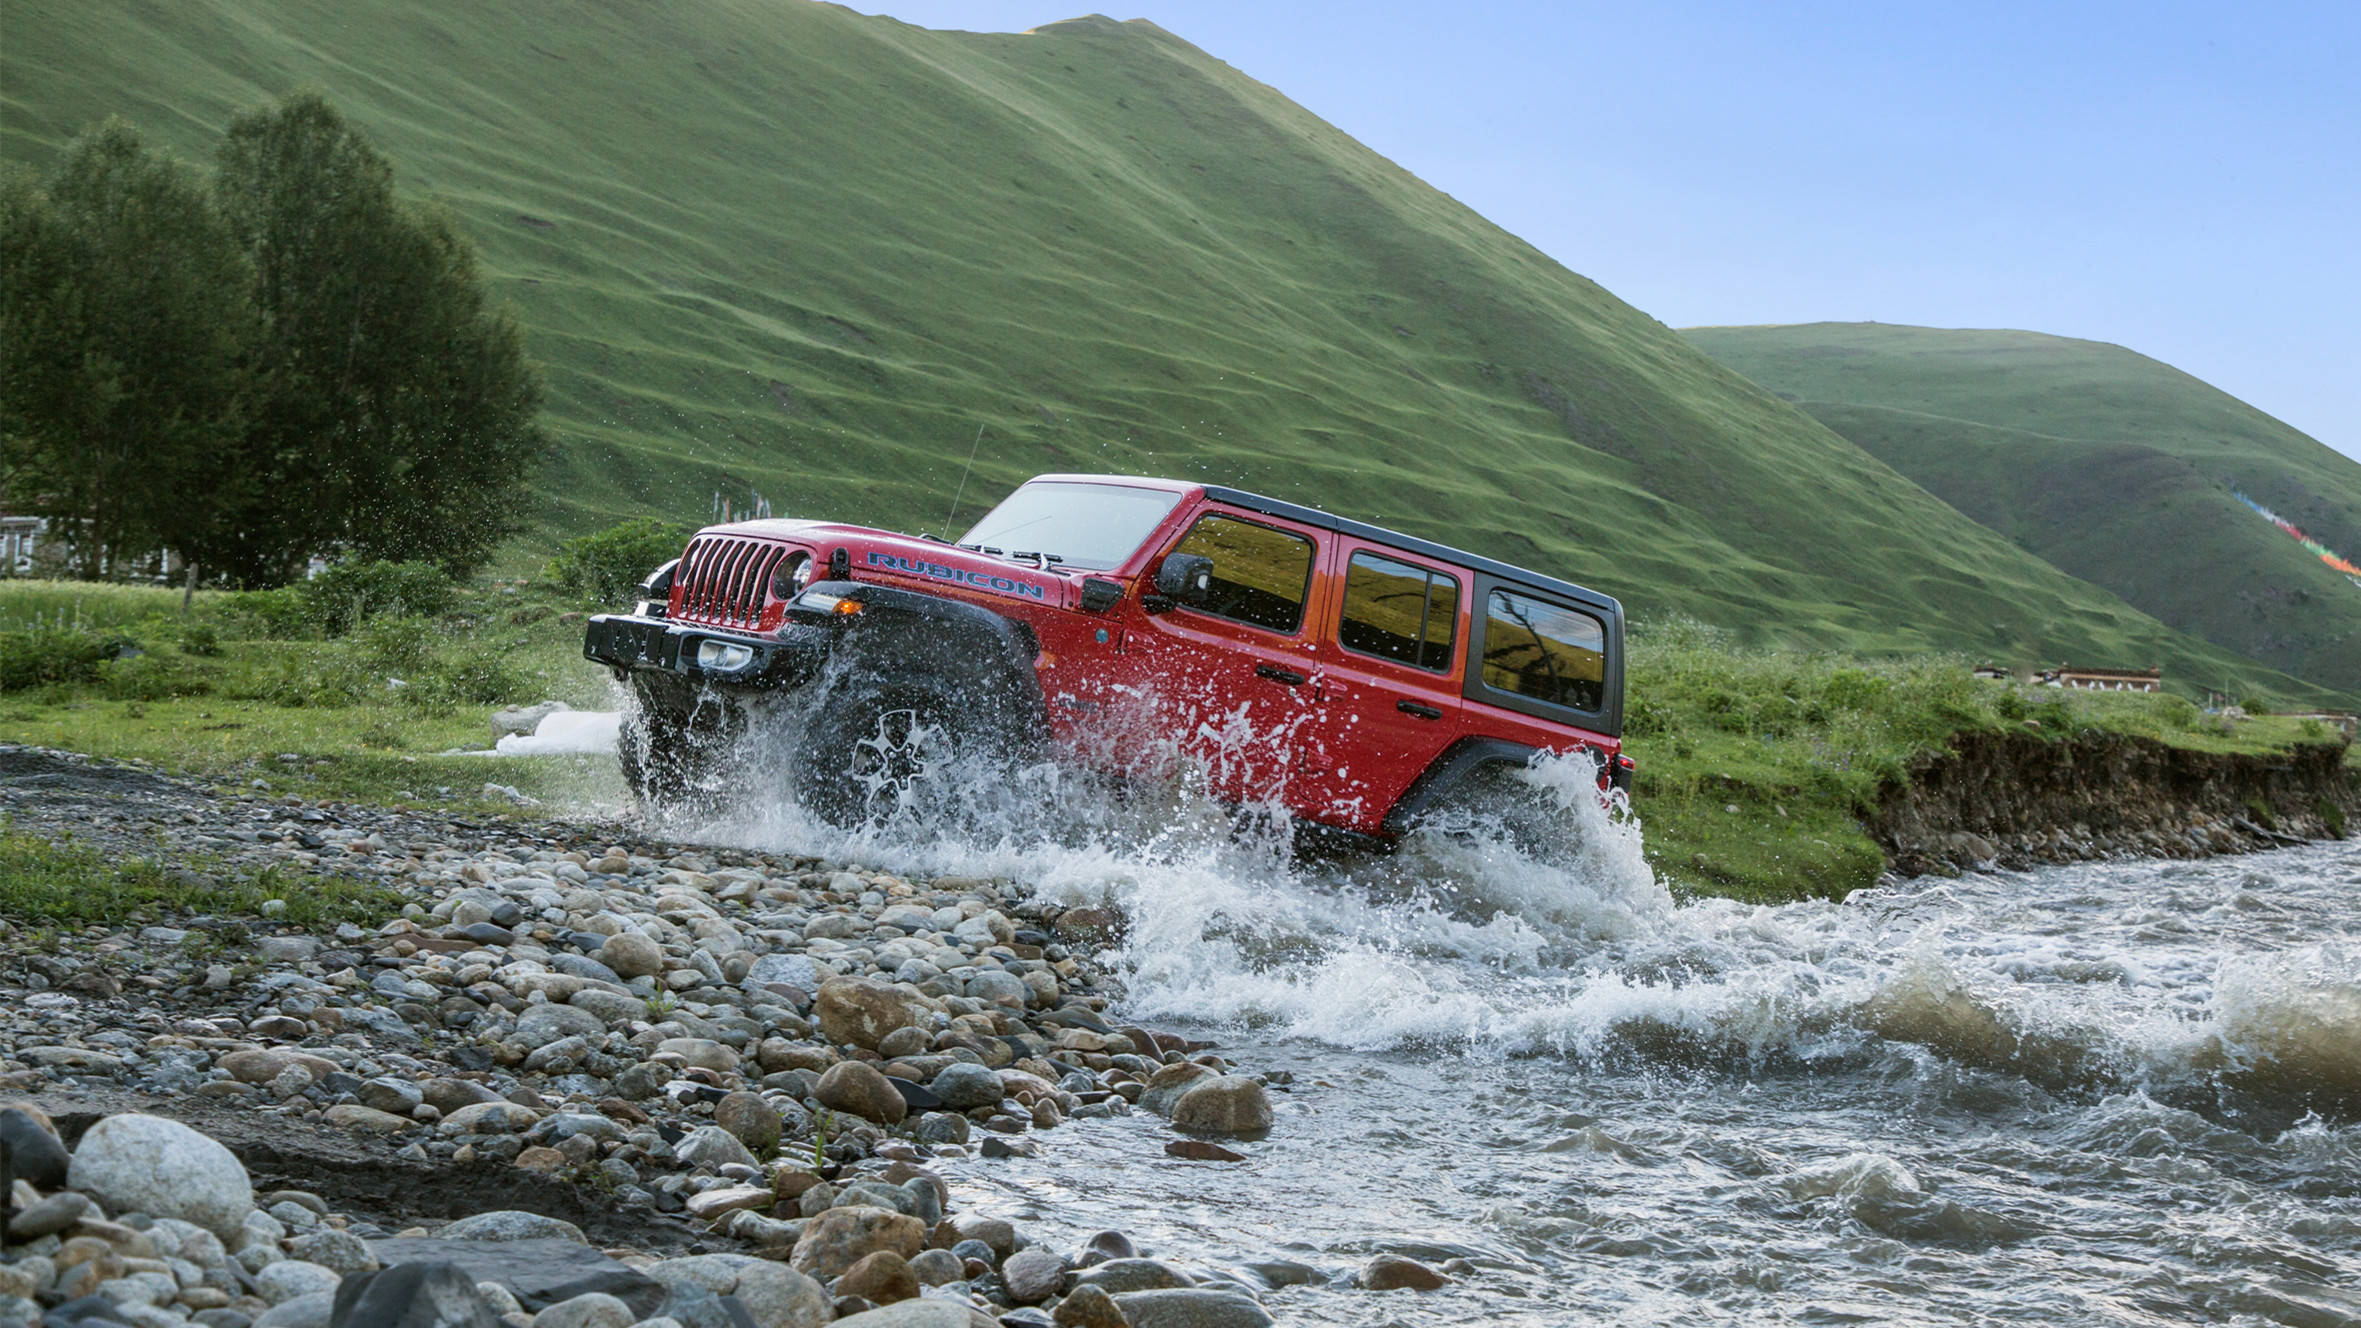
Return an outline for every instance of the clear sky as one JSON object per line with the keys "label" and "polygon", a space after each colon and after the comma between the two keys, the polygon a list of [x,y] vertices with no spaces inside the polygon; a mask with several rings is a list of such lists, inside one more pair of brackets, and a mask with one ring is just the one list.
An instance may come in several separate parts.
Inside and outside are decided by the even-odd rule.
{"label": "clear sky", "polygon": [[[2200,4],[1684,3],[1461,3],[1148,0],[1110,16],[1147,18],[1264,82],[1646,312],[1674,326],[1840,320],[2026,329],[2114,342],[2185,369],[2361,460],[2361,0]],[[1012,32],[1088,11],[1072,0],[864,0],[853,6],[930,27]]]}

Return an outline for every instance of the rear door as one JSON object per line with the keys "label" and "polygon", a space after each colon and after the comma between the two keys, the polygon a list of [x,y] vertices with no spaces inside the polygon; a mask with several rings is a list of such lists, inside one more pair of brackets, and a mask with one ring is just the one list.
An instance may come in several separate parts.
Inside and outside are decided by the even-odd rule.
{"label": "rear door", "polygon": [[1462,730],[1461,682],[1467,635],[1469,574],[1440,562],[1345,535],[1336,541],[1324,578],[1334,589],[1319,647],[1318,716],[1301,746],[1305,763],[1299,770],[1307,815],[1324,822],[1375,833],[1392,804]]}
{"label": "rear door", "polygon": [[1203,606],[1176,606],[1148,617],[1126,640],[1126,667],[1153,717],[1153,724],[1132,730],[1147,741],[1126,763],[1135,769],[1159,765],[1160,747],[1203,768],[1212,793],[1233,803],[1285,799],[1298,736],[1316,715],[1315,572],[1332,533],[1274,517],[1208,505],[1163,552],[1207,556],[1212,562],[1211,592]]}

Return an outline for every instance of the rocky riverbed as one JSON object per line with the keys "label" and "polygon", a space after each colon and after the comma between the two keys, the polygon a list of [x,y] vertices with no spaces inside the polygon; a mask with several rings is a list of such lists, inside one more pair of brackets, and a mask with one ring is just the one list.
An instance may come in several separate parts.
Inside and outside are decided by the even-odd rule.
{"label": "rocky riverbed", "polygon": [[0,816],[17,832],[158,860],[192,880],[341,878],[381,884],[402,902],[383,924],[309,932],[276,922],[277,909],[59,928],[0,918],[0,1125],[10,1206],[0,1265],[0,1325],[457,1325],[938,1328],[991,1324],[1224,1328],[1272,1323],[1264,1297],[1298,1282],[1381,1291],[1440,1287],[1464,1269],[1383,1256],[1358,1267],[1314,1267],[1243,1249],[1231,1266],[1160,1261],[1111,1230],[1063,1249],[962,1207],[945,1168],[1033,1156],[1093,1119],[1148,1112],[1167,1119],[1164,1166],[1223,1166],[1263,1144],[1296,1085],[1228,1063],[1215,1046],[1109,1018],[1112,986],[1093,957],[1123,924],[1114,912],[1046,905],[1009,880],[902,876],[841,861],[653,842],[612,824],[510,823],[247,796],[69,754],[0,746]]}

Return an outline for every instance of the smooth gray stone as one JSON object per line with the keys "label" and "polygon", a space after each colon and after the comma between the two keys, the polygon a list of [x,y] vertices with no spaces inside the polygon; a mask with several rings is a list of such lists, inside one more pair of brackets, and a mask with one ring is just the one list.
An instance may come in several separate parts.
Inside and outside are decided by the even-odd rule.
{"label": "smooth gray stone", "polygon": [[431,1262],[453,1263],[474,1281],[491,1281],[510,1291],[527,1310],[537,1310],[578,1295],[599,1292],[618,1298],[642,1318],[651,1316],[666,1294],[663,1285],[583,1244],[569,1240],[544,1238],[490,1242],[413,1237],[381,1239],[370,1243],[372,1254],[389,1266]]}
{"label": "smooth gray stone", "polygon": [[328,1328],[501,1328],[500,1321],[469,1275],[450,1262],[399,1264],[374,1273],[354,1274],[345,1277],[335,1293]]}

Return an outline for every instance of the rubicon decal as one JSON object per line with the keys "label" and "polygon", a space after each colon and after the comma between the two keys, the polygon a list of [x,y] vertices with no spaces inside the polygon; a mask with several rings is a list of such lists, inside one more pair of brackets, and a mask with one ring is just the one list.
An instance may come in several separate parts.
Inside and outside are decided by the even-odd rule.
{"label": "rubicon decal", "polygon": [[871,551],[866,554],[867,565],[993,590],[998,593],[1041,600],[1047,597],[1043,586],[992,573],[970,570],[918,560],[895,554]]}

